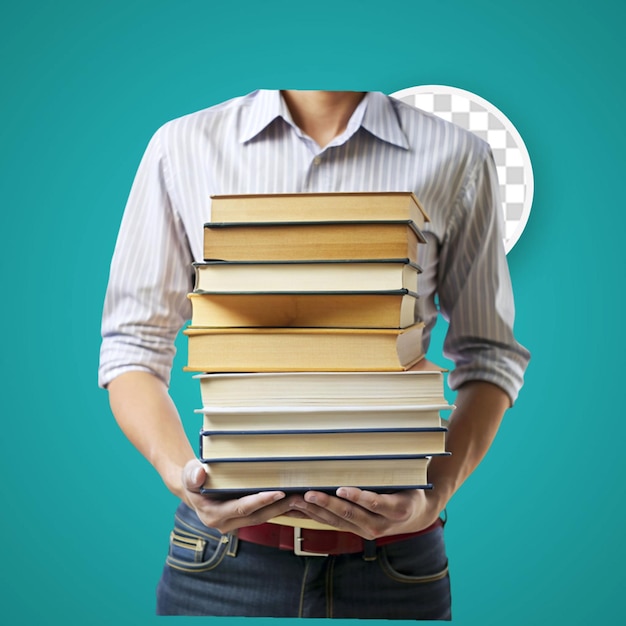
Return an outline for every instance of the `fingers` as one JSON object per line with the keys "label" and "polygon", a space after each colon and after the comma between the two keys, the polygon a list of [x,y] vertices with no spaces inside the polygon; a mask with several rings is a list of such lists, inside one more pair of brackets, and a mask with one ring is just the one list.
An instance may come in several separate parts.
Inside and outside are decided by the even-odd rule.
{"label": "fingers", "polygon": [[[383,533],[386,519],[377,513],[373,514],[362,507],[358,503],[324,493],[314,492],[307,492],[304,497],[308,505],[306,513],[318,520],[344,530],[358,534],[368,539],[373,539]],[[353,496],[361,497],[360,490],[350,491]]]}
{"label": "fingers", "polygon": [[266,492],[255,494],[231,500],[221,501],[214,500],[206,496],[196,495],[193,501],[198,516],[205,525],[216,528],[223,533],[229,532],[239,527],[260,524],[289,510],[289,504],[285,502],[285,494],[281,492]]}
{"label": "fingers", "polygon": [[383,494],[352,488],[341,487],[337,491],[337,496],[343,499],[354,503],[370,512],[380,515],[394,522],[401,522],[407,519],[410,514],[413,507],[413,498],[415,494],[410,491],[402,491],[391,494]]}
{"label": "fingers", "polygon": [[183,485],[187,490],[198,494],[206,479],[207,474],[202,464],[197,459],[193,459],[186,464],[183,469],[182,479]]}
{"label": "fingers", "polygon": [[379,494],[354,488],[341,488],[337,490],[338,498],[322,492],[311,491],[306,493],[304,497],[304,504],[295,504],[296,508],[315,520],[359,535],[367,539],[373,539],[388,534],[392,534],[397,526],[408,519],[414,508],[414,496],[412,491],[399,492],[395,494]]}
{"label": "fingers", "polygon": [[207,469],[195,458],[188,462],[183,469],[182,482],[186,492],[185,500],[196,512],[201,521],[207,526],[215,528],[224,533],[229,532],[239,527],[260,524],[272,518],[292,510],[291,506],[294,498],[302,499],[300,495],[287,498],[285,493],[280,491],[263,492],[229,500],[217,500],[199,493],[208,476]]}

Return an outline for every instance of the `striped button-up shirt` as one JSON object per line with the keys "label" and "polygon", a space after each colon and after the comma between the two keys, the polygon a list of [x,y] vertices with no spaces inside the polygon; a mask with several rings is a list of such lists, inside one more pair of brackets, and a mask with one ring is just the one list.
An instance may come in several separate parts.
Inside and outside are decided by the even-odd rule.
{"label": "striped button-up shirt", "polygon": [[419,263],[425,272],[420,276],[420,302],[425,323],[424,348],[428,348],[430,332],[439,314],[449,321],[443,353],[456,364],[448,378],[452,390],[469,380],[483,380],[497,384],[516,400],[530,355],[513,337],[514,304],[502,235],[502,223],[496,171],[488,144],[469,132],[381,93],[367,93],[355,110],[344,132],[322,148],[297,127],[279,91],[259,91],[171,121],[159,129],[151,140],[141,162],[125,210],[114,254],[104,308],[99,382],[102,387],[124,371],[139,370],[150,372],[169,383],[176,335],[190,317],[190,302],[186,296],[193,288],[192,262],[203,259],[203,224],[211,220],[211,194],[380,191],[412,191],[419,198],[431,220],[425,228],[428,244],[420,246]]}

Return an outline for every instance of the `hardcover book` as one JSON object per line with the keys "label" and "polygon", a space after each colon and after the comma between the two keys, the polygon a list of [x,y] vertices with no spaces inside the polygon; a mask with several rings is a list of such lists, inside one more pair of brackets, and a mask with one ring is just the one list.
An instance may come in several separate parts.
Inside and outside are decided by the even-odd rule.
{"label": "hardcover book", "polygon": [[407,258],[374,260],[370,259],[354,260],[276,261],[254,262],[234,261],[230,262],[218,261],[194,263],[195,273],[195,292],[245,293],[258,294],[265,292],[282,293],[314,292],[318,293],[371,292],[402,290],[409,291],[415,294],[418,289],[418,278],[421,268]]}
{"label": "hardcover book", "polygon": [[[268,430],[326,430],[375,429],[379,428],[392,429],[439,429],[442,425],[440,411],[450,411],[455,408],[444,401],[439,404],[401,405],[381,405],[378,399],[370,404],[334,406],[312,403],[306,404],[303,398],[300,405],[289,406],[282,403],[286,400],[278,397],[275,405],[257,406],[206,406],[195,411],[203,415],[203,430],[213,432],[220,431],[224,432],[236,430],[250,432]],[[241,404],[253,402],[252,398],[245,398]]]}
{"label": "hardcover book", "polygon": [[408,258],[413,264],[417,262],[418,244],[426,241],[422,233],[412,221],[373,221],[360,220],[356,221],[292,222],[219,223],[211,222],[204,225],[204,260],[241,261],[300,260],[354,260]]}
{"label": "hardcover book", "polygon": [[357,421],[352,429],[343,429],[239,430],[202,430],[200,434],[200,450],[201,460],[206,462],[211,459],[262,457],[271,458],[316,456],[314,455],[351,457],[362,456],[385,456],[419,454],[432,455],[445,453],[445,437],[446,429],[442,427],[422,428],[360,428]]}
{"label": "hardcover book", "polygon": [[418,199],[412,192],[400,191],[381,192],[296,193],[268,194],[216,195],[211,197],[211,220],[217,222],[295,221],[325,221],[337,219],[348,220],[362,219],[373,220],[412,220],[421,230],[429,219]]}
{"label": "hardcover book", "polygon": [[408,488],[429,488],[427,477],[427,468],[430,457],[417,455],[382,457],[365,456],[358,458],[333,457],[329,458],[303,457],[284,459],[257,459],[207,460],[208,477],[203,486],[203,493],[226,492],[230,495],[234,492],[247,493],[268,490],[334,490],[341,486],[351,486],[374,490],[394,490]]}
{"label": "hardcover book", "polygon": [[[208,373],[196,375],[200,385],[202,405],[209,411],[213,406],[217,411],[226,410],[230,407],[235,411],[243,407],[252,407],[256,410],[274,410],[283,407],[301,407],[305,410],[314,411],[319,407],[342,408],[354,406],[360,409],[370,407],[376,409],[400,407],[419,410],[429,406],[447,406],[444,394],[444,369],[426,359],[422,359],[408,370],[396,372],[366,371],[331,372],[327,371],[254,373]],[[385,422],[391,418],[385,415]]]}
{"label": "hardcover book", "polygon": [[405,329],[367,329],[267,328],[245,329],[188,327],[183,331],[188,338],[188,371],[218,372],[309,371],[356,371],[379,370],[395,371],[407,369],[423,357],[422,338],[424,324],[420,322]]}
{"label": "hardcover book", "polygon": [[277,293],[270,292],[256,293],[231,293],[202,291],[188,294],[192,307],[191,326],[198,326],[234,328],[241,327],[364,328],[405,328],[421,321],[421,311],[417,295],[402,289],[393,291],[329,293],[309,292]]}

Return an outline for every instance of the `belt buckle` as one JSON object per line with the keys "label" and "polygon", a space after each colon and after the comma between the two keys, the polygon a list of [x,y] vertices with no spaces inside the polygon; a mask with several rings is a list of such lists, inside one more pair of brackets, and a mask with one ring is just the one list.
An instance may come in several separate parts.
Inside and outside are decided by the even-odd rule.
{"label": "belt buckle", "polygon": [[307,551],[302,548],[302,544],[304,539],[302,536],[302,528],[298,527],[294,527],[294,554],[298,556],[311,556],[326,557],[330,555],[327,553],[319,553]]}

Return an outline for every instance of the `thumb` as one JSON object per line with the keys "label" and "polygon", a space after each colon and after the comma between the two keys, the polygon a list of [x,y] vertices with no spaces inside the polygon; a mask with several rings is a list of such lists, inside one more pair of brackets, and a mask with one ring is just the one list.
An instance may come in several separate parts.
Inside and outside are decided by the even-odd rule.
{"label": "thumb", "polygon": [[182,478],[183,486],[188,490],[194,492],[199,492],[205,481],[207,476],[207,474],[202,464],[196,459],[192,459],[183,468]]}

